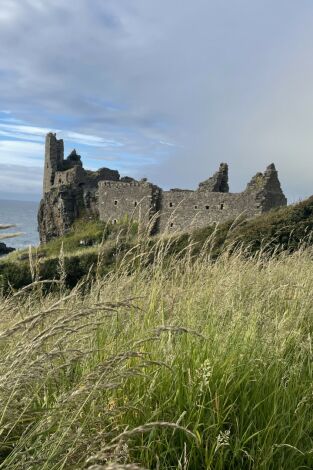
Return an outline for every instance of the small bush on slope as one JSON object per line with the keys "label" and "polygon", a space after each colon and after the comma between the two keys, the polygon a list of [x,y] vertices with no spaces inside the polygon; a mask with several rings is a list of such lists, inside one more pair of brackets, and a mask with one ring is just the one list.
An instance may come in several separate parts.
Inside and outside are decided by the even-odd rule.
{"label": "small bush on slope", "polygon": [[146,252],[139,247],[121,263],[118,270],[96,280],[88,294],[82,295],[82,286],[66,292],[60,284],[59,292],[43,296],[38,284],[1,301],[0,364],[1,383],[0,446],[0,469],[51,469],[105,468],[109,461],[122,465],[137,463],[144,468],[219,469],[293,469],[313,467],[312,362],[313,305],[312,300],[313,266],[312,251],[299,251],[290,256],[281,255],[275,258],[247,257],[237,253],[221,257],[213,264],[205,253],[191,264],[189,252],[165,262],[167,246],[160,242],[151,264],[146,268]]}

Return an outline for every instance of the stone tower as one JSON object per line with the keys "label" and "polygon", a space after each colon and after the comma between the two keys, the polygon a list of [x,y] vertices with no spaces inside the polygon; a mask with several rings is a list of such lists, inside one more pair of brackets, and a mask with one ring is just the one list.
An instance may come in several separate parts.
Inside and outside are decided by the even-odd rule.
{"label": "stone tower", "polygon": [[49,192],[54,184],[55,176],[56,171],[62,170],[63,163],[64,159],[64,143],[62,139],[58,140],[55,133],[48,133],[46,137],[45,144],[45,160],[44,173],[43,192],[44,194]]}

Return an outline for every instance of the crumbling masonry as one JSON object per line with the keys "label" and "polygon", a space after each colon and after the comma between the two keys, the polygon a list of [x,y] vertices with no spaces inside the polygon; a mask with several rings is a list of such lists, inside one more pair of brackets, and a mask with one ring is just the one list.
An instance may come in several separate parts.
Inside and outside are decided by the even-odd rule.
{"label": "crumbling masonry", "polygon": [[174,189],[166,191],[145,180],[137,181],[129,177],[121,178],[118,171],[103,168],[95,172],[85,170],[82,165],[81,158],[75,150],[64,160],[64,140],[58,140],[55,134],[49,133],[46,137],[43,195],[38,214],[38,220],[41,243],[66,233],[76,219],[82,216],[101,218],[100,220],[116,223],[126,216],[134,220],[139,220],[146,225],[150,224],[152,233],[184,231],[205,226],[217,222],[222,222],[238,216],[242,214],[250,218],[276,207],[287,205],[287,201],[282,191],[274,164],[269,165],[264,173],[257,173],[242,193],[229,193],[227,164],[222,163],[218,171],[210,178],[199,184],[197,191]]}

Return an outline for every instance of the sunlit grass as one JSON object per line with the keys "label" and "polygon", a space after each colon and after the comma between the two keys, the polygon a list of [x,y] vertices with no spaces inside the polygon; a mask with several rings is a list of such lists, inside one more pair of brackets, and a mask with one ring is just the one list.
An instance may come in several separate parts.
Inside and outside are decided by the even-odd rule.
{"label": "sunlit grass", "polygon": [[[313,270],[312,250],[300,250],[293,254],[273,257],[257,254],[252,257],[226,253],[215,262],[211,262],[208,246],[194,260],[191,247],[184,250],[184,255],[168,257],[171,242],[161,239],[153,246],[143,240],[117,261],[115,268],[106,277],[98,276],[87,291],[84,282],[71,291],[65,289],[62,256],[59,265],[59,281],[54,282],[50,293],[44,292],[40,281],[1,300],[0,364],[1,383],[0,388],[0,469],[148,468],[173,469],[292,469],[313,467],[312,360],[313,306],[312,300]],[[147,265],[147,256],[153,261]]]}

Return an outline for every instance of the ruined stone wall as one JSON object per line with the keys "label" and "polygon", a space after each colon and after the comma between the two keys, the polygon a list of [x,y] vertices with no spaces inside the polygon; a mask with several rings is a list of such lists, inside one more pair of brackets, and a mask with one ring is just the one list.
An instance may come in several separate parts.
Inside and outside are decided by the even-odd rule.
{"label": "ruined stone wall", "polygon": [[97,188],[100,181],[119,181],[120,179],[120,175],[118,171],[117,170],[113,170],[106,168],[102,168],[97,171],[93,171],[85,170],[85,179],[84,184],[85,182],[86,186],[91,186]]}
{"label": "ruined stone wall", "polygon": [[145,225],[149,224],[151,220],[158,210],[159,194],[162,191],[158,187],[145,181],[118,182],[104,181],[99,183],[98,197],[99,203],[99,210],[100,220],[109,221],[115,223],[127,216],[131,219],[139,221]]}
{"label": "ruined stone wall", "polygon": [[287,201],[281,189],[275,165],[270,165],[264,173],[258,173],[248,185],[246,190],[240,193],[228,193],[227,165],[222,164],[219,171],[211,178],[200,184],[198,190],[194,191],[177,189],[168,191],[164,191],[148,183],[135,182],[125,183],[99,182],[99,206],[100,220],[116,222],[127,215],[131,219],[138,220],[139,218],[147,223],[151,218],[151,214],[158,212],[158,219],[153,229],[158,232],[170,231],[186,231],[196,228],[200,228],[213,223],[223,222],[241,216],[250,218],[276,207],[286,205]]}
{"label": "ruined stone wall", "polygon": [[242,215],[250,218],[274,208],[286,205],[287,201],[282,191],[275,166],[271,164],[264,173],[257,173],[248,184],[246,190],[240,193],[229,193],[227,164],[223,163],[214,175],[201,183],[196,191],[176,189],[164,192],[157,186],[144,180],[138,181],[128,177],[120,178],[119,171],[103,168],[95,172],[84,170],[80,157],[75,150],[64,160],[64,148],[63,141],[57,139],[55,134],[49,133],[46,138],[44,185],[44,193],[38,215],[38,221],[40,238],[43,243],[55,237],[65,234],[78,217],[96,217],[103,221],[114,223],[126,217],[140,222],[145,226],[150,226],[151,233],[182,231],[203,227],[213,223],[226,221]]}
{"label": "ruined stone wall", "polygon": [[59,171],[55,172],[54,182],[53,183],[52,188],[55,187],[59,187],[65,185],[80,185],[80,184],[85,182],[86,179],[85,170],[81,167],[77,165],[72,168],[65,171]]}
{"label": "ruined stone wall", "polygon": [[247,185],[246,192],[250,193],[254,193],[257,200],[262,209],[262,212],[265,212],[276,207],[284,206],[287,204],[287,200],[282,191],[277,171],[274,164],[269,165],[264,173],[257,173],[251,180]]}
{"label": "ruined stone wall", "polygon": [[213,223],[226,221],[230,219],[235,218],[242,214],[247,217],[251,217],[261,213],[261,209],[255,198],[254,193],[223,193],[204,191],[196,191],[192,192],[186,191],[164,191],[162,197],[159,226],[160,232],[187,230],[196,228],[200,228]]}
{"label": "ruined stone wall", "polygon": [[[242,215],[249,218],[253,217],[274,208],[286,205],[287,201],[282,191],[275,166],[273,164],[268,167],[264,173],[258,173],[250,182],[245,191],[238,193],[229,193],[227,181],[225,177],[225,164],[221,164],[219,172],[205,182],[200,184],[198,191],[181,191],[177,190],[165,191],[162,194],[159,226],[160,232],[167,231],[187,230],[196,228],[200,228],[213,223],[224,222]],[[219,184],[220,191],[216,192],[217,184]]]}

